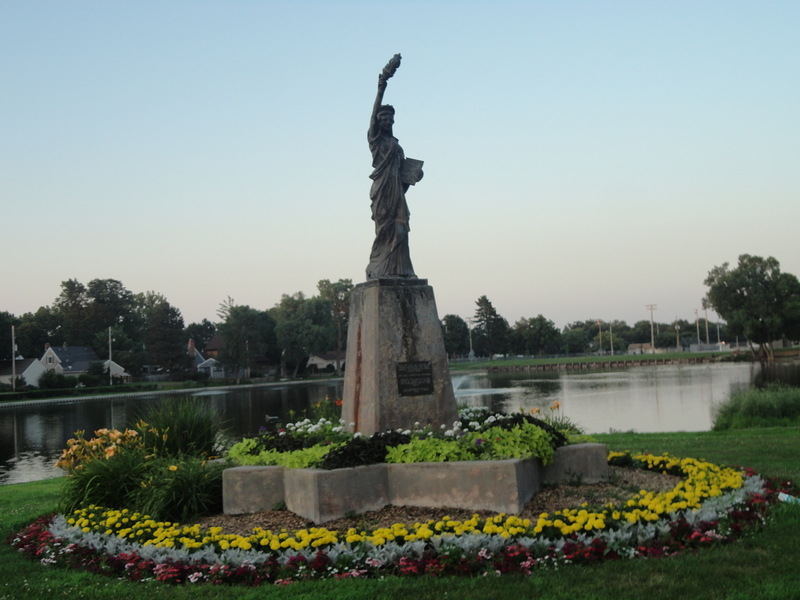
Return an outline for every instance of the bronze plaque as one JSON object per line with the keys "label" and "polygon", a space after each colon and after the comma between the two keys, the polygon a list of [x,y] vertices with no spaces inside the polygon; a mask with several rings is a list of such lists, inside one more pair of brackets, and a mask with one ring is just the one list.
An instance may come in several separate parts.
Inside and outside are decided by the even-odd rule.
{"label": "bronze plaque", "polygon": [[409,362],[397,363],[396,368],[399,396],[415,396],[432,394],[434,390],[433,379],[432,366],[430,361],[415,361]]}

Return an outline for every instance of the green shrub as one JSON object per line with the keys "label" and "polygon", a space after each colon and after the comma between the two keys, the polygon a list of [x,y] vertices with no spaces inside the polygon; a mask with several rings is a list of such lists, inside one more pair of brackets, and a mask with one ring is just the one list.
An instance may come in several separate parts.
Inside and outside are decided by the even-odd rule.
{"label": "green shrub", "polygon": [[430,438],[413,440],[409,443],[387,448],[386,462],[391,463],[445,462],[452,461],[464,461],[475,460],[477,454],[469,446],[461,443],[457,440],[451,439]]}
{"label": "green shrub", "polygon": [[538,458],[546,465],[552,462],[555,452],[554,445],[550,434],[535,424],[529,423],[523,423],[512,428],[497,426],[481,432],[469,433],[463,440],[468,444],[473,445],[479,449],[479,460],[490,460]]}
{"label": "green shrub", "polygon": [[97,459],[88,461],[66,478],[59,507],[62,512],[71,512],[78,508],[95,505],[119,509],[127,508],[145,513],[159,520],[173,520],[188,519],[220,512],[222,499],[222,472],[224,464],[209,463],[199,458],[184,458],[180,459],[156,458],[138,449],[124,449],[107,459]]}
{"label": "green shrub", "polygon": [[147,411],[137,427],[143,438],[145,446],[158,455],[174,457],[183,456],[208,457],[213,456],[217,453],[221,430],[221,418],[205,401],[191,397],[168,397],[161,400]]}
{"label": "green shrub", "polygon": [[159,520],[187,522],[197,517],[219,513],[222,509],[222,472],[226,465],[217,463],[209,463],[196,457],[183,460],[157,459],[148,462],[146,476],[131,494],[126,506]]}
{"label": "green shrub", "polygon": [[757,427],[794,426],[800,425],[800,388],[791,387],[778,384],[772,384],[763,390],[755,388],[733,394],[727,402],[716,408],[714,420],[713,430],[740,429]]}
{"label": "green shrub", "polygon": [[123,448],[108,458],[99,458],[86,461],[67,477],[62,492],[60,508],[63,512],[71,512],[77,508],[94,504],[111,508],[121,509],[127,507],[132,493],[138,490],[148,471],[148,461],[143,450],[135,448]]}
{"label": "green shrub", "polygon": [[236,451],[238,444],[228,452],[228,457],[239,465],[280,466],[287,468],[312,468],[320,465],[327,453],[336,446],[331,444],[321,444],[296,450],[283,452],[272,449],[262,450],[256,454]]}
{"label": "green shrub", "polygon": [[512,427],[497,425],[478,432],[469,432],[456,439],[429,438],[412,440],[411,442],[388,448],[386,462],[400,463],[432,462],[539,458],[545,464],[549,464],[553,458],[555,450],[551,435],[536,424],[523,421]]}

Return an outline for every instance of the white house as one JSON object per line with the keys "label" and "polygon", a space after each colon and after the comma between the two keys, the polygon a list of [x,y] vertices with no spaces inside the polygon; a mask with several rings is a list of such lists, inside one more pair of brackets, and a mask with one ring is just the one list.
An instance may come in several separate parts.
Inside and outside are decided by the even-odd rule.
{"label": "white house", "polygon": [[313,373],[327,371],[332,372],[336,371],[337,367],[343,368],[346,356],[345,352],[330,351],[309,356],[307,363],[306,368]]}
{"label": "white house", "polygon": [[225,368],[214,358],[208,358],[208,359],[196,366],[199,373],[207,373],[210,379],[220,379],[225,378]]}
{"label": "white house", "polygon": [[14,364],[10,361],[0,362],[0,383],[12,385],[14,374],[18,377],[22,377],[27,385],[38,387],[40,376],[47,371],[38,359],[17,359]]}
{"label": "white house", "polygon": [[130,382],[132,378],[130,374],[126,372],[122,366],[112,360],[107,360],[103,362],[106,373],[110,372],[111,376],[115,378],[120,379],[126,382]]}
{"label": "white house", "polygon": [[46,350],[40,361],[46,370],[66,375],[76,376],[87,373],[91,364],[97,362],[102,362],[106,371],[110,370],[112,376],[126,380],[131,380],[131,375],[126,372],[123,367],[111,360],[101,361],[92,348],[84,346],[69,347],[65,345],[58,347],[46,344]]}

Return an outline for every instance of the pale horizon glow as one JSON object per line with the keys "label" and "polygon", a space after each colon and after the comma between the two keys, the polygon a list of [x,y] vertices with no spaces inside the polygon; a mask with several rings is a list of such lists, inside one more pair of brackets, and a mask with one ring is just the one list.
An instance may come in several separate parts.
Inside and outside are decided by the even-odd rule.
{"label": "pale horizon glow", "polygon": [[11,0],[0,4],[0,185],[3,270],[0,309],[19,316],[53,303],[66,279],[115,278],[134,293],[155,290],[181,311],[186,323],[217,319],[217,308],[228,297],[263,311],[297,290],[312,296],[320,279],[363,281],[373,234],[369,208],[370,161],[365,135],[380,69],[396,51],[404,55],[384,99],[397,109],[394,131],[408,156],[425,160],[425,178],[406,194],[411,211],[411,254],[417,275],[433,285],[439,313],[472,317],[478,297],[485,294],[508,323],[541,314],[559,326],[586,319],[649,321],[647,305],[656,304],[655,321],[694,320],[708,271],[745,253],[777,258],[783,271],[800,275],[798,200],[800,196],[800,83],[794,72],[800,61],[800,3],[789,1],[670,2],[420,1],[77,1],[63,3]]}

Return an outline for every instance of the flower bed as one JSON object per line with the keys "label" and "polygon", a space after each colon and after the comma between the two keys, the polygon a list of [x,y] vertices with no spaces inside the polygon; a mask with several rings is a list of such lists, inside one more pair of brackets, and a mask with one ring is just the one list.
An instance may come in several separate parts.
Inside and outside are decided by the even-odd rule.
{"label": "flower bed", "polygon": [[38,520],[10,541],[16,548],[46,564],[65,564],[132,580],[155,580],[177,583],[288,583],[302,579],[382,576],[386,574],[416,575],[532,573],[535,569],[562,564],[613,559],[670,555],[681,551],[730,541],[747,527],[763,522],[769,502],[775,497],[761,477],[689,458],[611,453],[608,460],[613,464],[631,464],[684,477],[672,490],[659,493],[643,490],[619,506],[586,507],[541,514],[535,521],[506,515],[460,521],[445,519],[414,524],[398,524],[372,531],[332,531],[320,526],[293,532],[255,529],[250,536],[232,535],[213,527],[203,531],[199,526],[155,521],[140,513],[94,507]]}

